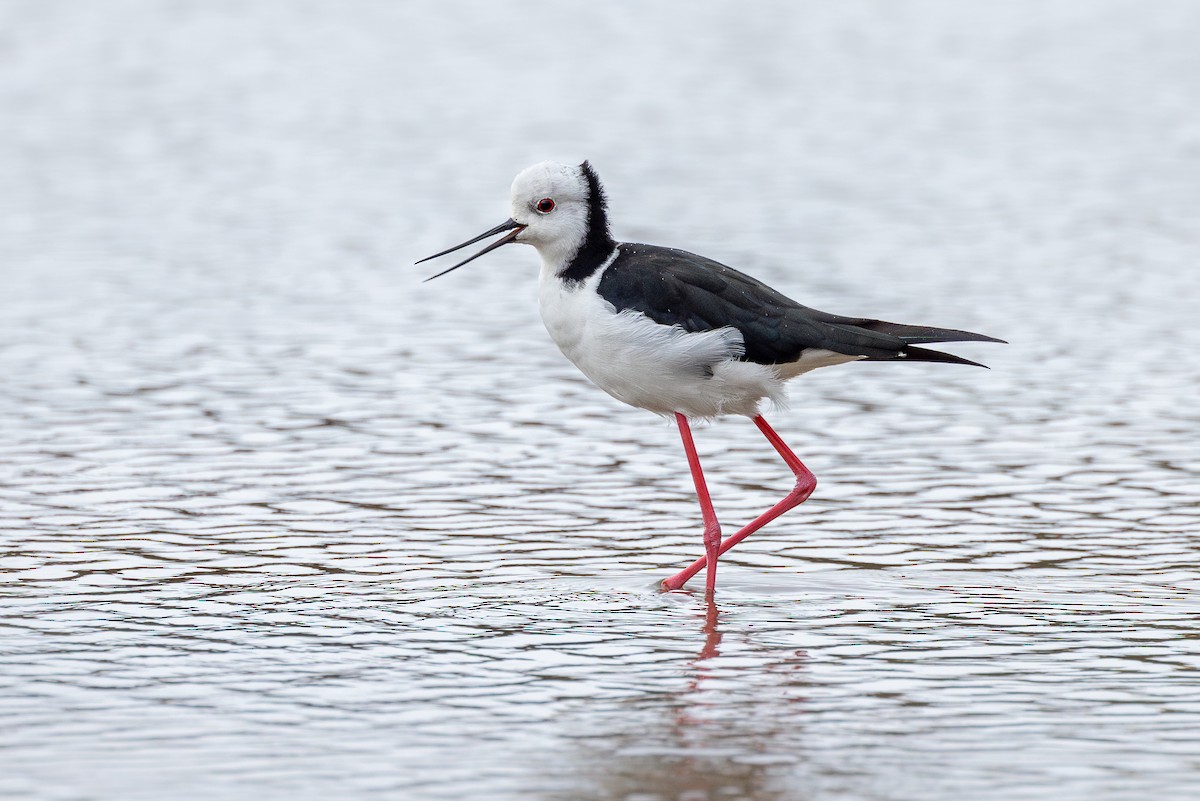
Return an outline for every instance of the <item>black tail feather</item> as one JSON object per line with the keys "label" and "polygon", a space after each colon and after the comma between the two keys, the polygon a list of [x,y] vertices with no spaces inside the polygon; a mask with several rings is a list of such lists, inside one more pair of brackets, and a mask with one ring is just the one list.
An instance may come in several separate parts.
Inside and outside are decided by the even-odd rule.
{"label": "black tail feather", "polygon": [[988,369],[986,365],[951,354],[935,350],[910,346],[905,348],[901,354],[892,358],[897,361],[934,362],[960,364],[981,367]]}

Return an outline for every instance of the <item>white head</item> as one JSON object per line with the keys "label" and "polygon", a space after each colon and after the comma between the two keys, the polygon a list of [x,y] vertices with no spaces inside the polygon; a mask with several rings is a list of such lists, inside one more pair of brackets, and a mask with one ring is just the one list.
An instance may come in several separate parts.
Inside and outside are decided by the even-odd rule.
{"label": "white head", "polygon": [[432,277],[444,274],[503,244],[514,242],[529,244],[537,248],[545,264],[562,275],[578,259],[606,258],[615,246],[608,227],[604,192],[594,171],[586,161],[577,166],[545,161],[527,168],[517,175],[511,186],[511,219],[482,235],[428,258],[436,258],[498,233],[511,232],[468,259]]}
{"label": "white head", "polygon": [[589,187],[581,166],[570,166],[553,162],[544,162],[525,169],[514,179],[511,189],[511,218],[526,227],[513,241],[532,245],[538,249],[545,262],[552,265],[568,260],[584,241],[588,232]]}

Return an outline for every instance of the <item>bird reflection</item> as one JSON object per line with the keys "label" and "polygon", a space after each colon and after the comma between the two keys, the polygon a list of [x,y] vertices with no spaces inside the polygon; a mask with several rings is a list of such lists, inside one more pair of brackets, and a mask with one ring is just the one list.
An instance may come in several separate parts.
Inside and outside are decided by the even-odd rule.
{"label": "bird reflection", "polygon": [[706,635],[704,645],[693,662],[693,666],[698,668],[701,662],[719,655],[719,647],[722,637],[718,624],[720,611],[712,594],[706,594],[706,602],[705,621],[701,631]]}
{"label": "bird reflection", "polygon": [[[638,775],[642,790],[652,788],[664,798],[692,799],[733,798],[772,801],[794,797],[794,762],[796,755],[793,739],[803,722],[801,717],[780,716],[781,701],[803,700],[794,689],[806,679],[795,672],[803,669],[803,653],[789,650],[785,654],[772,654],[773,647],[757,643],[744,643],[736,631],[730,633],[735,639],[724,644],[740,652],[748,644],[759,665],[750,669],[720,663],[727,627],[713,595],[706,594],[703,608],[696,615],[699,648],[687,662],[687,681],[673,699],[674,714],[666,731],[643,732],[641,750],[662,750],[660,760],[633,760],[625,765],[633,770],[626,780]],[[756,754],[762,761],[742,759],[747,754]]]}
{"label": "bird reflection", "polygon": [[723,635],[720,626],[720,610],[716,603],[714,594],[706,593],[703,621],[700,631],[704,637],[702,647],[690,661],[691,670],[686,692],[682,694],[684,702],[677,705],[676,722],[681,727],[705,722],[691,713],[694,708],[705,706],[705,701],[700,698],[705,680],[711,676],[713,672],[710,666],[703,664],[720,656],[720,646]]}
{"label": "bird reflection", "polygon": [[[591,780],[577,790],[579,801],[633,797],[679,800],[740,799],[747,801],[782,801],[796,798],[803,775],[804,691],[808,681],[805,654],[787,646],[787,634],[770,624],[747,623],[741,614],[725,615],[712,596],[695,595],[695,606],[676,608],[675,623],[679,624],[657,655],[672,654],[674,659],[651,659],[640,666],[655,672],[660,668],[675,674],[675,689],[662,693],[655,682],[649,682],[645,692],[625,698],[614,714],[587,718],[596,736],[580,739],[582,752],[576,764],[605,766],[602,773],[586,770]],[[601,734],[602,722],[621,721]],[[687,643],[682,654],[674,647]]]}

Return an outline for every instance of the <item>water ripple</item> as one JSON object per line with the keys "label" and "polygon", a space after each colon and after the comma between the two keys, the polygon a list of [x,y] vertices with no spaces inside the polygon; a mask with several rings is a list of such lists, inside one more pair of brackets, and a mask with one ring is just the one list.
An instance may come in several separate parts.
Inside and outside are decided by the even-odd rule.
{"label": "water ripple", "polygon": [[[529,11],[503,2],[462,15],[401,4],[161,3],[122,0],[98,10],[20,1],[0,6],[0,172],[7,190],[0,207],[0,675],[0,796],[17,799],[625,799],[632,801],[864,799],[1186,799],[1200,782],[1200,602],[1196,601],[1200,515],[1198,282],[1194,155],[1197,17],[1191,4],[1072,3],[774,5],[762,16],[604,5],[583,30],[570,3]],[[565,364],[535,320],[531,253],[510,252],[426,286],[407,264],[493,219],[512,173],[529,161],[584,146],[608,179],[619,234],[713,252],[815,306],[981,329],[1014,341],[980,354],[993,371],[862,364],[808,375],[773,422],[822,481],[812,500],[728,554],[716,606],[691,593],[659,594],[657,582],[700,553],[698,510],[673,428],[609,400]],[[790,476],[750,424],[732,419],[698,429],[697,438],[724,527],[734,529],[787,492]],[[529,42],[537,48],[544,105],[513,101],[512,88],[530,86]]]}

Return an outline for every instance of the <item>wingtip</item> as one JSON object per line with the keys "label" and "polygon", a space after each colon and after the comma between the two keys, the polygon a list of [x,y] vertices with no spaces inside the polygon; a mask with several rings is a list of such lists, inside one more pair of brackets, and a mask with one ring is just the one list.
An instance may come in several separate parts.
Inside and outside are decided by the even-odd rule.
{"label": "wingtip", "polygon": [[1005,340],[986,335],[973,332],[957,331],[947,331],[946,333],[960,334],[953,339],[946,337],[945,339],[931,340],[929,341],[946,342],[980,342],[1000,344],[1010,344]]}

